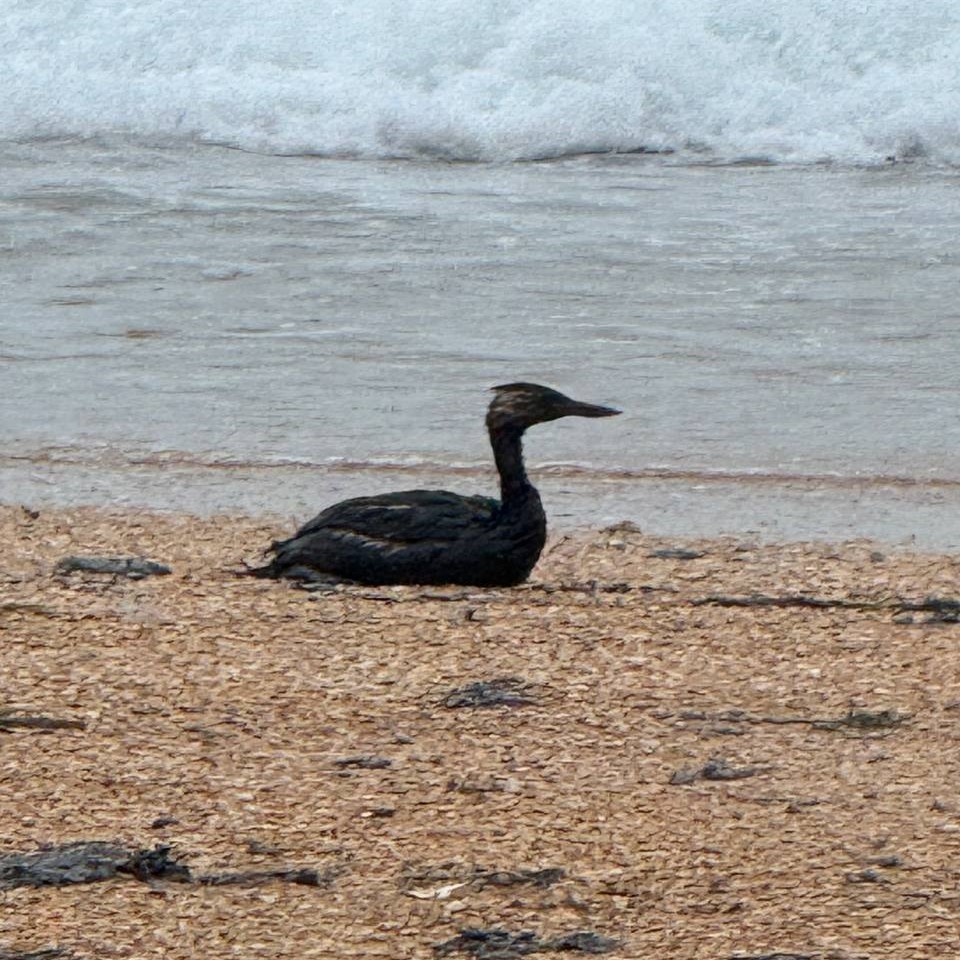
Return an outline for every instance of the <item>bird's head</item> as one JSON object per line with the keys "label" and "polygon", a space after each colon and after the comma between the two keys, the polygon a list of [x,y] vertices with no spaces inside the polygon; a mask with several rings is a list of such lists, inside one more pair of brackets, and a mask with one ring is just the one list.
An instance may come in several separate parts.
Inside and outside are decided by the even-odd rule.
{"label": "bird's head", "polygon": [[495,395],[489,406],[486,421],[488,429],[493,432],[512,427],[522,431],[535,424],[567,416],[604,417],[620,414],[619,409],[576,401],[553,389],[533,383],[518,382],[492,387]]}

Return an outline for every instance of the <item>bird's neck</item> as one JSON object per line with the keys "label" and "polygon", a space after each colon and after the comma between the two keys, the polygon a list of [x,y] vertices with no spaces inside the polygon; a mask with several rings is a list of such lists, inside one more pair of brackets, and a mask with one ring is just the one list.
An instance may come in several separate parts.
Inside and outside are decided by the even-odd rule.
{"label": "bird's neck", "polygon": [[505,507],[525,501],[533,490],[526,473],[523,458],[522,443],[523,429],[511,426],[507,426],[494,430],[490,430],[490,439],[500,479],[502,503]]}

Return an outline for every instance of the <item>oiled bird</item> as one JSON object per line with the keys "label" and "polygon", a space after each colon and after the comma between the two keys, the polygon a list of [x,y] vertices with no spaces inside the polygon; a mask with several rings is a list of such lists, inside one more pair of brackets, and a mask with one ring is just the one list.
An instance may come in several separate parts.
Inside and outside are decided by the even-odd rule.
{"label": "oiled bird", "polygon": [[523,462],[522,437],[528,427],[567,416],[606,417],[621,413],[614,408],[576,401],[548,387],[530,383],[512,383],[494,387],[494,397],[487,412],[486,423],[500,480],[501,500],[479,496],[465,496],[442,490],[414,490],[346,500],[329,507],[299,529],[292,538],[275,542],[269,550],[275,555],[270,564],[248,571],[255,576],[373,584],[456,584],[486,586],[511,586],[525,581],[538,559],[546,540],[546,518],[538,492],[528,478]]}

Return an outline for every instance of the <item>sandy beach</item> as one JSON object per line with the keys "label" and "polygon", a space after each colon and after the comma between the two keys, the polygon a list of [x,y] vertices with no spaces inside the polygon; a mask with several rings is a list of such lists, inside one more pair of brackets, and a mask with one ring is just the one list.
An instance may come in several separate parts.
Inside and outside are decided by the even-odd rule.
{"label": "sandy beach", "polygon": [[[6,549],[2,569],[3,788],[0,798],[3,855],[76,841],[104,841],[144,852],[167,844],[195,882],[125,874],[96,883],[20,887],[0,870],[3,948],[28,952],[56,946],[78,957],[342,957],[521,956],[527,948],[608,951],[618,957],[931,958],[956,952],[960,681],[950,611],[905,610],[929,597],[955,598],[958,566],[952,557],[892,551],[867,543],[817,545],[653,539],[631,526],[554,537],[528,586],[508,590],[353,588],[322,596],[233,572],[284,527],[258,519],[3,507],[0,516]],[[141,579],[55,571],[68,555],[140,556],[170,565],[172,574]],[[71,723],[52,729],[8,723],[25,716]],[[788,605],[724,606],[761,594]],[[498,690],[505,705],[477,705]]]}
{"label": "sandy beach", "polygon": [[[960,955],[960,447],[957,443],[960,166],[960,26],[955,3],[881,0],[851,5],[770,0],[559,3],[546,0],[308,3],[33,0],[0,17],[5,83],[0,109],[0,371],[0,535],[0,960],[341,960],[605,955],[626,960],[949,960]],[[531,429],[524,451],[552,532],[530,582],[513,589],[343,587],[323,593],[240,575],[268,543],[338,500],[412,488],[492,495],[499,489],[484,419],[493,386],[522,381],[623,411],[602,424],[563,419]],[[113,573],[76,568],[112,557]],[[127,561],[166,565],[141,577]]]}

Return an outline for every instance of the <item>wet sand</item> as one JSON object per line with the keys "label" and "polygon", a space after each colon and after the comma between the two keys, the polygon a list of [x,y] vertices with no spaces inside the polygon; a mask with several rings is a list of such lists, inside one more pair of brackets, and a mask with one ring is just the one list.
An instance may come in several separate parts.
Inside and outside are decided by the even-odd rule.
{"label": "wet sand", "polygon": [[[3,734],[2,853],[79,840],[104,840],[144,849],[168,843],[196,875],[309,868],[319,872],[319,887],[276,881],[218,886],[126,878],[85,885],[5,890],[0,949],[32,950],[57,945],[83,957],[427,957],[466,928],[532,931],[545,941],[581,931],[620,941],[612,956],[694,958],[784,956],[931,958],[959,949],[956,838],[960,828],[960,663],[955,653],[959,626],[897,611],[897,602],[957,596],[957,559],[889,550],[868,543],[764,545],[736,540],[664,541],[627,527],[555,537],[529,585],[511,590],[356,588],[323,597],[231,572],[283,528],[265,521],[77,509],[31,512],[4,507],[1,620],[4,710],[84,723],[82,729],[15,728]],[[173,574],[136,581],[88,574],[56,575],[55,563],[69,554],[140,555],[171,565]],[[514,706],[458,707],[457,689],[507,678],[533,702]],[[806,596],[856,604],[844,607],[727,607],[697,602],[718,595]]]}
{"label": "wet sand", "polygon": [[[960,482],[893,476],[859,478],[823,475],[792,478],[780,475],[668,470],[600,471],[569,464],[544,464],[533,461],[529,470],[543,498],[553,531],[568,532],[579,527],[603,528],[626,517],[642,517],[649,532],[664,537],[738,537],[773,543],[801,540],[832,541],[867,538],[889,546],[948,553],[960,550]],[[133,510],[152,509],[210,516],[230,510],[252,516],[273,515],[290,532],[326,505],[349,497],[379,494],[392,489],[449,489],[468,494],[496,495],[497,480],[492,464],[454,467],[436,465],[408,467],[346,463],[331,465],[188,460],[177,456],[142,457],[132,462],[104,462],[102,457],[78,460],[65,453],[24,460],[0,454],[0,503],[28,502],[45,509],[111,504]]]}

